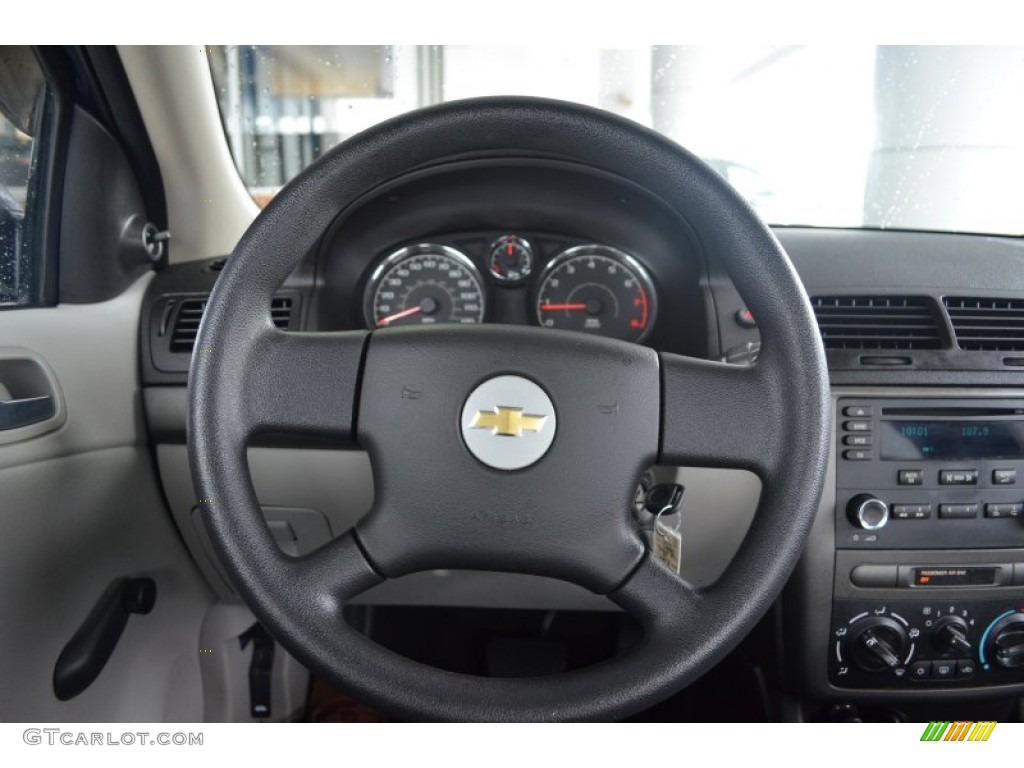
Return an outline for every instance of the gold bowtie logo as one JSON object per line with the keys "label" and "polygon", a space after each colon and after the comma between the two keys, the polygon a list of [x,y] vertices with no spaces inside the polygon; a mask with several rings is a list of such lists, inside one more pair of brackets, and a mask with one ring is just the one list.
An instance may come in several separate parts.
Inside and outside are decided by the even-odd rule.
{"label": "gold bowtie logo", "polygon": [[494,435],[514,437],[521,437],[524,431],[535,432],[539,431],[547,420],[546,416],[530,414],[524,414],[522,408],[516,408],[499,406],[487,411],[477,411],[470,426],[475,429],[491,429]]}

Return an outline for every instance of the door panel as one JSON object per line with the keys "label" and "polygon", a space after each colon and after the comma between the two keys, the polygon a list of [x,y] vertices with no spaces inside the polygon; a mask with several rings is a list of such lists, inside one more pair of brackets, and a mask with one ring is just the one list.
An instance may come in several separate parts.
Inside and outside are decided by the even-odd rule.
{"label": "door panel", "polygon": [[151,275],[147,275],[114,299],[101,303],[18,309],[0,312],[0,348],[21,348],[37,355],[51,371],[62,393],[67,413],[66,423],[61,429],[35,439],[11,445],[0,445],[0,469],[59,456],[124,445],[144,446],[144,430],[138,407],[139,395],[137,351],[137,333],[141,301]]}
{"label": "door panel", "polygon": [[[137,365],[137,326],[147,275],[118,298],[101,303],[0,312],[0,347],[20,347],[41,358],[52,372],[63,399],[64,423],[57,430],[0,446],[0,617],[0,721],[132,721],[203,720],[203,706],[198,647],[202,620],[212,598],[171,523],[156,479],[140,413]],[[151,614],[132,616],[116,648],[95,682],[76,698],[60,703],[52,691],[52,675],[56,660],[111,580],[124,576],[148,576],[157,582],[157,601]]]}

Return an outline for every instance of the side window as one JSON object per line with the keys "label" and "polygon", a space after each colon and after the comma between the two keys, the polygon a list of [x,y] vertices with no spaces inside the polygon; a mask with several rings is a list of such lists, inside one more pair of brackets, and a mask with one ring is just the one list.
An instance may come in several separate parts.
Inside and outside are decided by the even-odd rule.
{"label": "side window", "polygon": [[41,254],[34,246],[35,214],[41,150],[40,132],[47,95],[46,81],[31,48],[27,46],[0,46],[0,309],[32,304],[36,298]]}

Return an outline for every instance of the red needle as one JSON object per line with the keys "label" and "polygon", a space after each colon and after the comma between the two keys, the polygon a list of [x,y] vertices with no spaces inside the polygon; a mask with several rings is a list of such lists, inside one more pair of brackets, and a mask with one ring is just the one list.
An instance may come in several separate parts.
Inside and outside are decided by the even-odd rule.
{"label": "red needle", "polygon": [[565,304],[544,304],[540,306],[541,311],[557,311],[561,310],[572,311],[579,311],[586,310],[588,304],[582,303],[567,303]]}
{"label": "red needle", "polygon": [[418,305],[413,307],[378,320],[378,326],[385,326],[394,321],[410,316],[414,315],[422,311],[422,307]]}

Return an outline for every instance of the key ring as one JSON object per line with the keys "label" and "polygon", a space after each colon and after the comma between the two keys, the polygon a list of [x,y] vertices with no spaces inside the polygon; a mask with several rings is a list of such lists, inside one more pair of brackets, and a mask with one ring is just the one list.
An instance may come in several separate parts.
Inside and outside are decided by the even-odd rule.
{"label": "key ring", "polygon": [[[669,530],[668,527],[661,522],[661,518],[664,514],[668,513],[676,508],[676,504],[670,503],[664,507],[655,515],[654,522],[655,531],[660,535],[667,535],[662,533],[662,529]],[[671,529],[673,532],[677,532],[681,529],[682,515],[678,515],[675,523],[675,527]]]}

